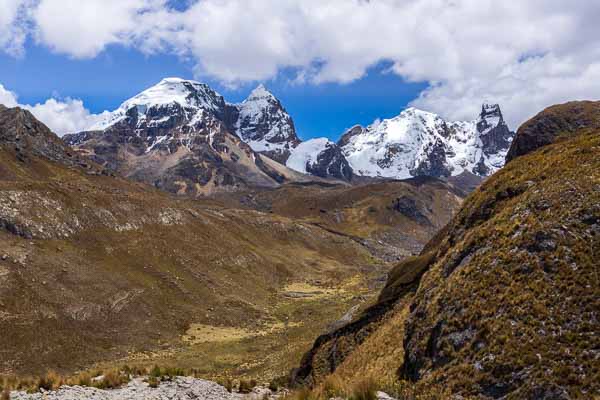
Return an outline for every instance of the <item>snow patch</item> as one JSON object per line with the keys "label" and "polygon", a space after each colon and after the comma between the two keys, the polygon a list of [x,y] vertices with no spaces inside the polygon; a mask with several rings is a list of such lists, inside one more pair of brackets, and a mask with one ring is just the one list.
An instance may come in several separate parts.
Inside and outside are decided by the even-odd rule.
{"label": "snow patch", "polygon": [[297,147],[292,150],[291,154],[286,163],[286,166],[299,172],[307,173],[307,165],[311,165],[317,162],[319,154],[329,147],[335,144],[326,138],[316,138],[300,143]]}

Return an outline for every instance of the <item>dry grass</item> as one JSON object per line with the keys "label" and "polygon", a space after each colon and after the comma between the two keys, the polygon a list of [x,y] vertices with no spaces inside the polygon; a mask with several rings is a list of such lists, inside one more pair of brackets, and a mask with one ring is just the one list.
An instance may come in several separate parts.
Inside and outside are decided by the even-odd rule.
{"label": "dry grass", "polygon": [[244,394],[246,394],[251,393],[253,389],[257,386],[257,382],[254,380],[249,380],[241,379],[238,386],[238,392]]}
{"label": "dry grass", "polygon": [[214,342],[222,342],[237,341],[254,336],[254,332],[242,328],[213,326],[193,323],[186,332],[182,339],[185,342],[191,345]]}
{"label": "dry grass", "polygon": [[328,400],[334,398],[339,398],[353,400],[377,400],[376,392],[381,388],[379,383],[374,379],[370,377],[363,377],[352,382],[346,382],[334,375],[330,375],[323,382],[314,388],[301,387],[291,392],[286,398],[294,400]]}
{"label": "dry grass", "polygon": [[42,376],[38,377],[26,377],[6,376],[0,379],[0,387],[6,391],[11,390],[33,392],[57,390],[63,385],[74,386],[94,387],[100,389],[111,389],[120,387],[128,383],[132,378],[146,376],[159,382],[163,380],[171,379],[176,376],[194,376],[196,371],[165,367],[161,368],[157,366],[150,368],[139,366],[132,367],[128,366],[103,370],[99,369],[80,372],[70,376],[61,375],[53,371],[50,371]]}

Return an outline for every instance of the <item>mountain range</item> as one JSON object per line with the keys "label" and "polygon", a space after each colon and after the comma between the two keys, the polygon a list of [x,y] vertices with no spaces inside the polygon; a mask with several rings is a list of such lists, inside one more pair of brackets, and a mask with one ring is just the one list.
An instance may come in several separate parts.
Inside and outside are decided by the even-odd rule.
{"label": "mountain range", "polygon": [[407,109],[394,118],[378,121],[366,127],[356,126],[345,132],[336,144],[325,137],[303,141],[299,139],[292,119],[280,101],[261,84],[242,103],[232,104],[204,83],[176,78],[166,78],[154,86],[129,99],[87,131],[64,136],[64,140],[102,165],[125,176],[149,183],[174,193],[197,195],[259,187],[274,188],[284,182],[305,181],[320,178],[352,182],[361,177],[403,179],[418,176],[449,177],[464,174],[486,177],[501,167],[514,134],[505,123],[499,105],[483,105],[479,117],[471,121],[449,122],[435,114],[412,108]]}

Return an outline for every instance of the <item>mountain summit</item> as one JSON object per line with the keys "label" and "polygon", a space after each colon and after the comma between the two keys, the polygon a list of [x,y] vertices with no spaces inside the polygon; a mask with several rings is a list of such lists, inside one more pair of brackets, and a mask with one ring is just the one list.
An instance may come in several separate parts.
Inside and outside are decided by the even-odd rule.
{"label": "mountain summit", "polygon": [[484,104],[478,118],[471,121],[447,121],[436,114],[411,107],[406,109],[394,118],[378,121],[365,128],[358,126],[352,128],[343,135],[338,143],[355,173],[368,176],[402,179],[422,175],[445,177],[457,175],[466,172],[481,176],[488,176],[503,166],[504,159],[514,135],[505,124],[499,105]]}
{"label": "mountain summit", "polygon": [[177,78],[166,78],[154,86],[127,100],[89,131],[63,137],[67,143],[91,155],[93,160],[127,177],[152,184],[161,189],[180,194],[197,195],[255,187],[276,187],[294,172],[288,170],[283,166],[272,165],[272,161],[262,157],[236,135],[226,123],[236,116],[233,108],[225,102],[222,96],[203,83]]}
{"label": "mountain summit", "polygon": [[281,163],[285,164],[293,148],[300,143],[296,133],[293,121],[279,100],[261,84],[253,90],[247,98],[242,103],[229,105],[232,113],[230,124],[231,129],[255,151],[263,152],[271,158]]}
{"label": "mountain summit", "polygon": [[304,142],[299,139],[292,119],[280,101],[262,84],[256,87],[242,103],[227,103],[222,96],[205,84],[179,78],[167,78],[124,102],[89,131],[64,137],[67,143],[91,154],[95,161],[125,175],[177,193],[203,193],[252,187],[275,187],[298,172],[319,177],[351,181],[356,176],[403,179],[419,176],[448,177],[465,173],[485,177],[502,167],[514,134],[507,127],[498,104],[483,104],[478,118],[471,121],[447,121],[436,114],[414,108],[407,108],[394,118],[377,121],[365,128],[358,125],[350,128],[336,144],[325,138],[310,139]]}

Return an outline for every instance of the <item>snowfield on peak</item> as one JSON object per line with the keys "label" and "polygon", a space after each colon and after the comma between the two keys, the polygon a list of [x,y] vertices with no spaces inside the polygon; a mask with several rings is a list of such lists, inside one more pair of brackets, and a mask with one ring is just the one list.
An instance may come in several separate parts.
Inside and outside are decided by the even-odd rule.
{"label": "snowfield on peak", "polygon": [[356,126],[340,139],[343,153],[356,174],[368,176],[404,179],[420,175],[445,176],[458,175],[466,171],[481,176],[487,176],[501,168],[514,133],[510,131],[504,122],[499,106],[483,104],[479,118],[471,121],[446,121],[437,114],[413,108],[408,108],[395,117],[376,122],[358,132]]}
{"label": "snowfield on peak", "polygon": [[195,81],[178,78],[165,78],[155,85],[145,90],[122,103],[119,108],[109,114],[101,121],[90,127],[90,130],[104,130],[110,127],[126,118],[128,113],[131,109],[136,108],[138,116],[143,118],[148,114],[150,110],[176,105],[180,106],[187,111],[189,119],[193,120],[197,113],[206,110],[216,113],[222,113],[224,106],[224,100],[218,93],[211,89],[208,85]]}
{"label": "snowfield on peak", "polygon": [[318,156],[320,154],[329,146],[335,145],[334,143],[326,138],[314,138],[301,143],[292,151],[290,156],[287,161],[286,166],[299,172],[307,173],[307,165],[309,165],[317,162]]}
{"label": "snowfield on peak", "polygon": [[277,98],[261,84],[251,92],[249,96],[241,103],[229,105],[238,111],[232,130],[255,151],[265,152],[273,158],[285,164],[290,152],[299,142],[292,119]]}

